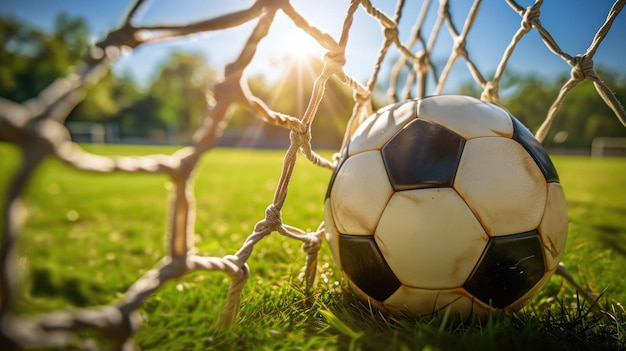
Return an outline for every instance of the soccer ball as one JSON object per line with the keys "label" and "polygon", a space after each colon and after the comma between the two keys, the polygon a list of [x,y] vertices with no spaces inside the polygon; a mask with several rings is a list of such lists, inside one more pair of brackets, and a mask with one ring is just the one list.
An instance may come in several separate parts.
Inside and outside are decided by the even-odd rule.
{"label": "soccer ball", "polygon": [[556,170],[547,153],[526,127],[504,110],[494,105],[467,96],[433,96],[402,102],[385,107],[363,122],[351,137],[331,178],[325,201],[324,217],[326,237],[334,260],[356,294],[393,313],[420,316],[433,316],[448,310],[456,319],[467,320],[484,317],[492,310],[516,310],[541,290],[555,271],[564,251],[568,223],[565,198]]}

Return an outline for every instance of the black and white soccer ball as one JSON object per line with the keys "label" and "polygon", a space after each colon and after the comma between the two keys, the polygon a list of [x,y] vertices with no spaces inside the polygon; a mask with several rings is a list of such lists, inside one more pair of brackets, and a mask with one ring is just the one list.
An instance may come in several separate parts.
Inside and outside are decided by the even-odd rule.
{"label": "black and white soccer ball", "polygon": [[498,106],[465,96],[433,96],[397,103],[382,109],[361,124],[350,139],[331,179],[325,201],[325,230],[333,258],[356,294],[391,312],[423,316],[435,315],[447,309],[462,321],[484,316],[491,310],[500,309],[509,311],[519,308],[543,288],[558,266],[566,243],[568,222],[565,197],[555,168],[546,151],[522,123]]}

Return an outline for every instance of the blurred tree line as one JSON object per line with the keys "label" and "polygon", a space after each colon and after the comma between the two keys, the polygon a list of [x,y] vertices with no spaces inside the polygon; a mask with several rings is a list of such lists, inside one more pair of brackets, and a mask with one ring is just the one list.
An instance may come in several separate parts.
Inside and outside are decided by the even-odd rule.
{"label": "blurred tree line", "polygon": [[[621,124],[613,112],[600,97],[591,81],[583,81],[570,91],[560,109],[548,135],[543,143],[544,146],[554,148],[589,148],[594,138],[599,137],[626,137],[626,129]],[[555,80],[547,81],[542,77],[508,73],[501,85],[511,91],[502,94],[502,101],[509,111],[513,115],[525,124],[532,132],[536,132],[547,115],[549,108],[557,97],[560,89],[569,77],[563,76]],[[601,68],[596,70],[621,102],[626,102],[626,77],[616,72],[605,71]],[[461,89],[461,93],[476,96],[481,94],[474,85],[466,84]]]}
{"label": "blurred tree line", "polygon": [[[158,73],[148,87],[140,89],[129,75],[110,74],[93,86],[89,87],[85,98],[69,116],[68,122],[95,122],[111,127],[115,132],[118,142],[132,139],[157,143],[189,143],[207,107],[206,93],[218,77],[218,71],[210,65],[202,55],[191,53],[173,53],[162,65]],[[16,19],[5,17],[0,19],[0,96],[18,102],[34,97],[56,78],[71,71],[85,53],[89,44],[89,29],[83,20],[62,14],[57,17],[52,31],[44,32]],[[588,148],[595,137],[605,136],[626,137],[626,131],[598,95],[590,82],[583,82],[571,91],[559,113],[545,144],[550,147],[563,147]],[[272,109],[300,118],[306,109],[314,81],[321,68],[321,62],[315,59],[299,60],[285,56],[275,60],[274,65],[280,65],[283,75],[272,81],[263,76],[249,77],[248,83],[253,94],[262,99]],[[546,81],[540,77],[509,74],[501,85],[506,88],[502,100],[512,114],[534,131],[540,126],[566,77],[555,81]],[[312,130],[314,147],[336,148],[340,145],[345,127],[353,106],[351,91],[332,78],[327,85],[324,98]],[[223,145],[254,147],[283,147],[288,144],[288,131],[257,119],[245,108],[236,105],[231,111],[231,119],[221,141]],[[611,72],[598,72],[621,101],[626,101],[626,78]],[[468,83],[460,88],[460,93],[475,96],[480,96],[475,84]]]}
{"label": "blurred tree line", "polygon": [[[171,135],[175,135],[175,142],[188,142],[206,108],[205,92],[215,80],[216,73],[201,55],[175,53],[162,66],[160,71],[147,90],[139,89],[130,76],[109,74],[96,84],[88,87],[86,97],[68,117],[68,122],[95,122],[113,126],[119,138],[137,138],[159,141],[172,140]],[[0,96],[18,102],[33,98],[56,78],[72,71],[89,48],[89,31],[85,21],[60,14],[56,19],[51,32],[44,32],[15,19],[6,17],[0,19]]]}

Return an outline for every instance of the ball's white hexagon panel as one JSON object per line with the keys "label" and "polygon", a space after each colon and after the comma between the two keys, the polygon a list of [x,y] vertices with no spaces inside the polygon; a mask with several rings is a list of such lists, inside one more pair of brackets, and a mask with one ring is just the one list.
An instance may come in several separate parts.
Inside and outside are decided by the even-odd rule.
{"label": "ball's white hexagon panel", "polygon": [[475,301],[471,295],[461,288],[445,290],[427,290],[401,286],[394,294],[384,301],[385,307],[398,314],[404,314],[408,313],[414,316],[434,317],[438,316],[442,316],[447,312],[446,309],[450,308],[452,312],[450,316],[453,320],[464,322],[476,318],[483,317],[489,313],[489,308]]}
{"label": "ball's white hexagon panel", "polygon": [[496,137],[485,137],[467,141],[460,161],[455,180],[454,187],[465,200],[469,206],[479,219],[490,236],[498,236],[526,232],[537,228],[542,218],[546,202],[547,192],[547,184],[543,174],[533,159],[520,144],[511,139]]}
{"label": "ball's white hexagon panel", "polygon": [[339,269],[342,269],[339,251],[339,233],[336,228],[333,217],[332,212],[330,209],[330,201],[326,200],[324,207],[324,223],[325,237],[328,243],[331,253],[333,261],[337,264]]}
{"label": "ball's white hexagon panel", "polygon": [[495,136],[500,136],[509,138],[513,136],[513,123],[508,113],[499,107],[468,96],[442,95],[424,98],[418,101],[418,105],[417,110],[418,118],[435,122],[455,132],[467,140],[478,137]]}
{"label": "ball's white hexagon panel", "polygon": [[432,289],[453,288],[462,286],[478,261],[488,240],[488,236],[460,196],[451,188],[432,188],[397,192],[393,195],[381,217],[375,236],[378,247],[392,270],[403,284],[412,287]]}
{"label": "ball's white hexagon panel", "polygon": [[359,126],[352,136],[348,149],[349,155],[354,155],[369,150],[378,150],[396,133],[408,122],[416,118],[416,101],[410,100],[393,105],[380,114],[378,113],[370,117]]}
{"label": "ball's white hexagon panel", "polygon": [[563,255],[567,238],[568,226],[568,219],[566,199],[562,188],[559,183],[548,183],[548,193],[546,207],[543,217],[538,229],[545,250],[546,264],[549,270],[556,269]]}
{"label": "ball's white hexagon panel", "polygon": [[349,157],[339,169],[330,193],[330,204],[337,230],[341,233],[355,235],[372,235],[376,227],[381,214],[393,192],[379,150],[368,151]]}

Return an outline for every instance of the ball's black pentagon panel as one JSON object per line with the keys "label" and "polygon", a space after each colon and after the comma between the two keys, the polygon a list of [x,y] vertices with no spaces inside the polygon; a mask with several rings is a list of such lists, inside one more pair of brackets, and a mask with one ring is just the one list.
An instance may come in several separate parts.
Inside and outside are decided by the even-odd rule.
{"label": "ball's black pentagon panel", "polygon": [[343,153],[335,169],[332,174],[327,190],[325,198],[326,201],[330,196],[331,190],[333,186],[336,177],[341,167],[345,161],[348,157],[348,155],[349,143],[348,143],[345,148]]}
{"label": "ball's black pentagon panel", "polygon": [[546,151],[543,147],[530,131],[518,120],[514,117],[510,116],[513,122],[514,132],[513,139],[521,144],[533,158],[541,170],[545,177],[547,182],[559,182],[559,178],[555,167]]}
{"label": "ball's black pentagon panel", "polygon": [[477,298],[486,303],[496,308],[504,308],[516,301],[537,284],[546,272],[543,249],[538,232],[535,230],[530,232],[506,236],[491,238],[480,260],[463,287]]}
{"label": "ball's black pentagon panel", "polygon": [[417,119],[411,122],[388,142],[382,149],[382,154],[391,184],[396,191],[425,188],[452,186],[465,141],[462,137],[434,123]]}
{"label": "ball's black pentagon panel", "polygon": [[378,301],[382,302],[394,293],[401,285],[401,283],[389,267],[378,248],[376,244],[373,236],[353,235],[341,234],[339,240],[341,263],[344,271],[353,282],[364,292],[369,296]]}

